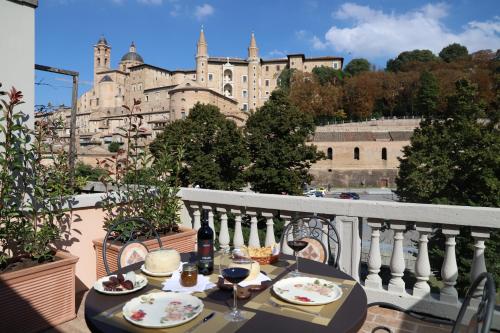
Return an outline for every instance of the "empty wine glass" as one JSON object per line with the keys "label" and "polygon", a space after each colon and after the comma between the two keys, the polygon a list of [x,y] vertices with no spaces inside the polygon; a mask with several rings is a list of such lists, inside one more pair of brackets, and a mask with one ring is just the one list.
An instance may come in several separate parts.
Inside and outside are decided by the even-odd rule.
{"label": "empty wine glass", "polygon": [[230,312],[226,313],[224,317],[227,321],[236,322],[246,320],[237,306],[237,285],[248,277],[250,273],[253,261],[251,259],[246,249],[235,249],[232,251],[227,251],[222,254],[220,269],[222,277],[227,281],[233,284],[233,307]]}
{"label": "empty wine glass", "polygon": [[286,241],[287,239],[287,244],[293,251],[294,249],[294,254],[296,258],[296,266],[295,270],[290,273],[291,276],[301,276],[299,269],[299,259],[298,252],[302,251],[303,249],[307,247],[308,243],[305,238],[309,236],[309,228],[307,224],[301,221],[295,223],[287,229],[285,236]]}

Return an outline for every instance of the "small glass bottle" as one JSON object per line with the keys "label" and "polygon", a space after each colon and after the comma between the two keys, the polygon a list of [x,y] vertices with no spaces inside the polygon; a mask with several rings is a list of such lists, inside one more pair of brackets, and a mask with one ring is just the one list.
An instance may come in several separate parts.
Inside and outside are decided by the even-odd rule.
{"label": "small glass bottle", "polygon": [[183,265],[180,281],[181,285],[185,287],[191,287],[196,285],[197,283],[197,277],[198,273],[197,268],[195,264],[189,264],[189,263]]}

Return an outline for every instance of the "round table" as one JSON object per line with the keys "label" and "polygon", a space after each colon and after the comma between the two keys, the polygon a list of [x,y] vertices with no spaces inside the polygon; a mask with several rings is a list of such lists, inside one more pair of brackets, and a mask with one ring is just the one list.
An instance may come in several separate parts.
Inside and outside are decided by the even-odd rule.
{"label": "round table", "polygon": [[[250,333],[263,332],[303,333],[310,332],[320,333],[325,332],[357,332],[364,322],[367,314],[367,298],[363,288],[357,283],[349,295],[330,322],[328,326],[324,326],[288,317],[276,315],[268,312],[250,309],[256,314],[237,331]],[[93,289],[89,290],[85,302],[85,317],[87,325],[92,332],[116,333],[125,331],[111,325],[107,325],[104,321],[94,319],[94,317],[131,299],[158,287],[149,285],[135,293],[119,296],[111,296],[100,294]],[[348,280],[354,280],[352,277],[328,265],[306,259],[300,258],[300,270],[306,273]],[[215,289],[209,293],[221,293],[220,297],[212,297],[204,299],[203,302],[225,303],[227,299],[232,297],[228,292]],[[141,263],[125,267],[122,272],[140,269]],[[293,256],[281,255],[280,262],[287,262],[281,259],[293,260]],[[182,260],[187,261],[192,254],[182,254]],[[238,307],[243,308],[246,300],[238,300]],[[273,283],[283,277],[287,271],[273,279]],[[287,269],[294,269],[294,263]],[[147,331],[155,332],[154,328]]]}

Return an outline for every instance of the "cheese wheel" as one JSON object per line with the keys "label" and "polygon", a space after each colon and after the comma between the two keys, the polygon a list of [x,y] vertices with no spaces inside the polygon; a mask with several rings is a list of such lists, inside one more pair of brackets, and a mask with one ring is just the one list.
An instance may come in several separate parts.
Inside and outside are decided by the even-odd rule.
{"label": "cheese wheel", "polygon": [[180,255],[176,250],[172,249],[160,249],[147,253],[145,260],[145,269],[153,273],[167,273],[172,272],[178,269],[180,264]]}
{"label": "cheese wheel", "polygon": [[254,280],[259,276],[260,272],[260,265],[258,262],[254,261],[250,264],[251,263],[244,263],[232,262],[229,267],[236,267],[245,268],[250,270],[250,273],[248,277],[244,280],[245,282]]}

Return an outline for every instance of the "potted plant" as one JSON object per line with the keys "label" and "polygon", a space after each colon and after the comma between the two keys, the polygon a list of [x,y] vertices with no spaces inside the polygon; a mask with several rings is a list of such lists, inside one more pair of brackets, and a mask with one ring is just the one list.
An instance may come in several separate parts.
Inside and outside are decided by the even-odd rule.
{"label": "potted plant", "polygon": [[[38,121],[34,132],[26,125],[27,116],[15,108],[22,103],[22,93],[13,88],[8,94],[0,90],[0,95],[7,95],[7,100],[2,99],[0,106],[0,307],[0,332],[34,332],[75,318],[75,266],[78,258],[68,253],[57,250],[56,243],[63,238],[70,241],[67,215],[68,199],[73,194],[68,170],[67,155],[63,150],[53,151],[56,145],[55,136],[49,136],[57,131],[54,126],[45,121]],[[46,157],[51,158],[50,162],[46,163]]]}
{"label": "potted plant", "polygon": [[[135,100],[132,108],[124,105],[125,113],[125,126],[121,128],[125,141],[123,147],[111,158],[98,161],[99,165],[108,171],[108,175],[102,180],[108,190],[101,203],[105,215],[104,228],[107,232],[116,221],[129,217],[142,217],[151,222],[154,227],[159,234],[164,247],[173,248],[180,252],[188,252],[193,251],[196,238],[196,231],[179,225],[180,199],[177,195],[179,188],[179,173],[181,169],[182,147],[173,155],[164,155],[154,160],[142,141],[145,136],[140,113],[140,101]],[[131,231],[131,226],[126,225],[113,232],[114,242],[107,247],[108,264],[112,272],[118,268],[118,256]],[[102,255],[103,239],[95,239],[94,244],[96,252],[96,273],[98,278],[106,275]],[[147,239],[146,233],[140,234],[139,230],[138,238],[151,250],[160,247],[156,239]]]}

